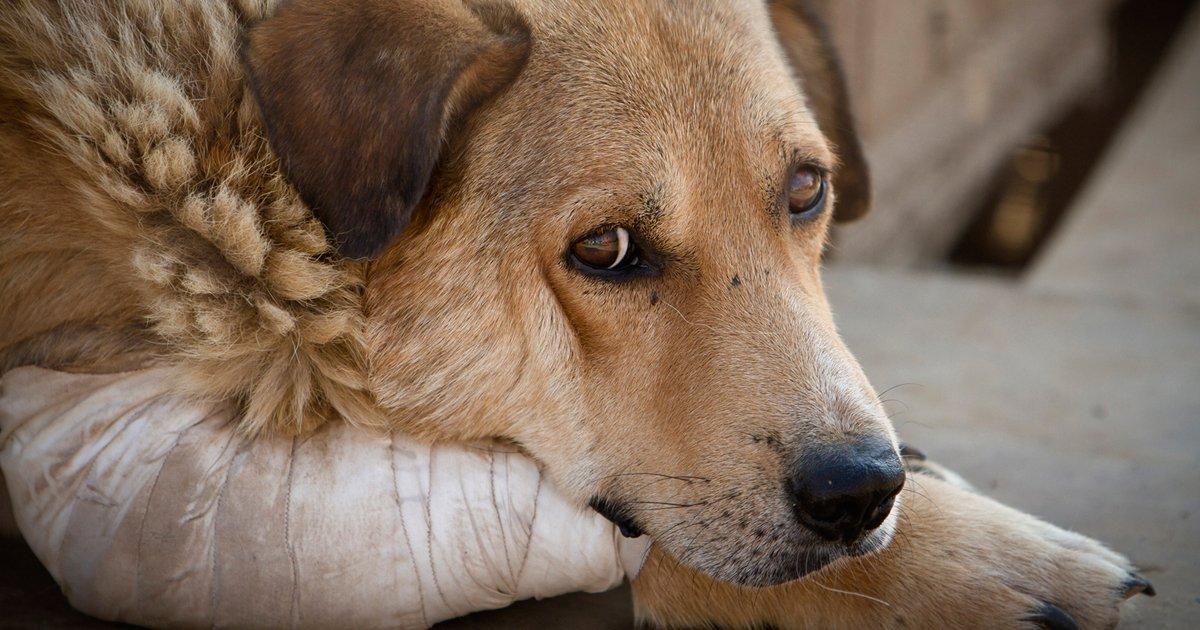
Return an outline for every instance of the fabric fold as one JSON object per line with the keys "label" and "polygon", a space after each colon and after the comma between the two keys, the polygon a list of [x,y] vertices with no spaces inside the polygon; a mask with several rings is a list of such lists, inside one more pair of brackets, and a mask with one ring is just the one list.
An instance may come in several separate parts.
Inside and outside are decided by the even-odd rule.
{"label": "fabric fold", "polygon": [[520,599],[613,588],[639,567],[649,540],[627,541],[601,516],[560,496],[531,459],[492,443],[426,444],[401,435],[377,435],[334,422],[303,438],[260,438],[246,442],[233,431],[235,409],[227,403],[193,403],[172,394],[163,368],[107,375],[71,374],[24,366],[0,377],[0,460],[22,534],[77,609],[100,618],[152,626],[359,627],[422,627],[471,612],[505,606]]}

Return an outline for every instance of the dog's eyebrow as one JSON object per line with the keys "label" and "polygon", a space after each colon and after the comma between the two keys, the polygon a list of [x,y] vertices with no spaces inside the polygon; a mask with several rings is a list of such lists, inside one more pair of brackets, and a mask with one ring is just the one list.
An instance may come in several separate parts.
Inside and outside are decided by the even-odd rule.
{"label": "dog's eyebrow", "polygon": [[[772,113],[764,119],[764,125],[767,130],[765,138],[772,148],[770,150],[778,152],[778,157],[791,167],[804,162],[817,166],[827,171],[832,171],[836,166],[836,158],[827,145],[828,140],[811,116],[806,117],[807,110],[800,112],[789,110]],[[807,132],[798,130],[807,128]]]}
{"label": "dog's eyebrow", "polygon": [[789,165],[793,167],[802,164],[809,164],[820,168],[827,171],[833,170],[836,167],[835,158],[823,152],[813,150],[808,147],[794,145],[785,149],[786,153],[786,159]]}
{"label": "dog's eyebrow", "polygon": [[657,185],[640,197],[641,203],[641,207],[637,213],[637,222],[641,223],[644,222],[651,223],[660,221],[664,214],[662,202],[662,187]]}

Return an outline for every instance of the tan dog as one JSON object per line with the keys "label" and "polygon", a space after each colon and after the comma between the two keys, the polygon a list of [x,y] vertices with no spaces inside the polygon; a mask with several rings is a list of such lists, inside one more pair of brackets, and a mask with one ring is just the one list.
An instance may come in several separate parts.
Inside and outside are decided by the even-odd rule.
{"label": "tan dog", "polygon": [[294,0],[286,4],[198,0],[59,3],[29,0],[0,8],[0,357],[5,368],[25,363],[98,372],[150,361],[175,365],[194,395],[242,400],[245,432],[304,431],[330,418],[392,428],[440,439],[500,438],[521,445],[569,496],[592,505],[629,534],[652,534],[656,550],[635,585],[639,615],[662,625],[921,626],[1112,625],[1123,598],[1149,589],[1124,559],[1098,545],[928,476],[906,485],[894,434],[875,393],[836,333],[818,272],[829,223],[865,212],[868,183],[833,56],[810,14],[787,4],[696,2]]}

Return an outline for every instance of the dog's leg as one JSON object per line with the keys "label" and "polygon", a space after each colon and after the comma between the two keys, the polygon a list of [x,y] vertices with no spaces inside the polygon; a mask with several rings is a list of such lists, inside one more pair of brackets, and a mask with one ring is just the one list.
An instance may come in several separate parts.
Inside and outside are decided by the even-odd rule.
{"label": "dog's leg", "polygon": [[1150,584],[1133,573],[1129,561],[1095,541],[1048,524],[951,483],[922,473],[911,474],[902,495],[895,539],[889,546],[872,556],[841,560],[803,579],[775,587],[754,589],[718,582],[680,564],[655,548],[633,585],[637,614],[641,620],[663,627],[768,627],[789,628],[933,627],[945,628],[998,627],[1096,628],[1116,625],[1120,603],[1138,593],[1154,594]]}

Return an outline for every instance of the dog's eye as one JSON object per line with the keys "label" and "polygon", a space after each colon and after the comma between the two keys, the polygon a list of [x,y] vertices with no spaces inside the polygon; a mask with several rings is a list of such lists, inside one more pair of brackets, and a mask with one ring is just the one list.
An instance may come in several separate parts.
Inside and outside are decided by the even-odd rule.
{"label": "dog's eye", "polygon": [[810,165],[801,165],[790,177],[788,183],[788,194],[790,211],[794,217],[803,219],[810,218],[819,214],[823,208],[827,189],[826,178],[820,170]]}
{"label": "dog's eye", "polygon": [[628,230],[622,227],[611,227],[602,229],[582,238],[574,243],[571,250],[573,257],[581,264],[592,269],[608,271],[619,271],[637,264],[638,260],[636,249]]}

